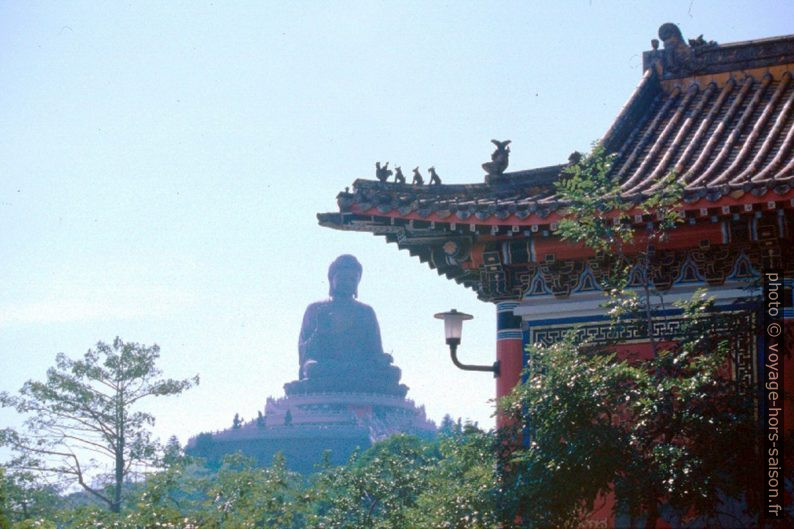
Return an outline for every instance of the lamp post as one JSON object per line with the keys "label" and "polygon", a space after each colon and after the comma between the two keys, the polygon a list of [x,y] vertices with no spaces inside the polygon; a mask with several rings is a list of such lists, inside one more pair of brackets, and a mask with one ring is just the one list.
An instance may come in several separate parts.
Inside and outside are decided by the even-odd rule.
{"label": "lamp post", "polygon": [[474,365],[464,364],[459,361],[457,357],[457,347],[461,343],[462,325],[463,321],[473,319],[471,315],[452,309],[451,311],[435,314],[434,318],[444,320],[444,325],[446,342],[449,346],[452,361],[460,370],[475,371],[493,372],[496,379],[500,376],[500,363],[498,360],[491,365]]}
{"label": "lamp post", "polygon": [[[462,329],[462,321],[474,319],[472,315],[460,312],[455,309],[449,311],[435,314],[434,318],[444,320],[444,324],[446,343],[449,345],[452,362],[460,369],[470,371],[494,372],[494,378],[500,378],[500,364],[499,360],[495,361],[492,365],[470,365],[461,363],[457,357],[457,348],[461,341]],[[505,466],[507,452],[502,449],[497,449],[497,459],[500,473],[499,482],[502,483]],[[508,519],[499,526],[508,526],[513,520]],[[499,518],[503,518],[503,507],[498,506],[498,510],[500,511]],[[498,424],[502,419],[497,419]],[[497,386],[501,381],[499,379]]]}

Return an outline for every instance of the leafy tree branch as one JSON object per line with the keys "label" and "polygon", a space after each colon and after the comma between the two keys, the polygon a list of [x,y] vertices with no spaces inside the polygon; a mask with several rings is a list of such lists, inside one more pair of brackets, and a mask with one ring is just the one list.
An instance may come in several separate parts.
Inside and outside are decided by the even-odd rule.
{"label": "leafy tree branch", "polygon": [[[22,432],[8,429],[0,431],[0,441],[19,455],[8,467],[70,477],[85,490],[103,501],[114,512],[119,512],[125,479],[136,466],[154,463],[158,448],[147,429],[154,424],[154,416],[133,409],[140,400],[150,397],[176,395],[198,383],[198,377],[180,380],[160,378],[161,372],[156,366],[159,355],[159,347],[126,342],[117,337],[110,345],[100,341],[80,359],[74,360],[61,353],[56,356],[56,365],[48,370],[46,381],[27,381],[16,395],[0,392],[0,406],[14,408],[26,417]],[[111,493],[107,493],[104,488],[90,483],[88,472],[93,471],[94,459],[88,459],[90,468],[86,469],[80,461],[94,454],[113,468]]]}

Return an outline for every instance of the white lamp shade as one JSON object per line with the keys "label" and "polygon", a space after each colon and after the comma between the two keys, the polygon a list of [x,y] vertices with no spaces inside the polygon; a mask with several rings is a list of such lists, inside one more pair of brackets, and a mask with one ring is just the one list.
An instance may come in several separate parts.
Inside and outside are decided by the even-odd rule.
{"label": "white lamp shade", "polygon": [[474,318],[471,315],[457,311],[456,309],[452,309],[451,311],[442,313],[435,314],[435,318],[444,320],[445,335],[446,341],[453,340],[460,342],[462,332],[462,322]]}

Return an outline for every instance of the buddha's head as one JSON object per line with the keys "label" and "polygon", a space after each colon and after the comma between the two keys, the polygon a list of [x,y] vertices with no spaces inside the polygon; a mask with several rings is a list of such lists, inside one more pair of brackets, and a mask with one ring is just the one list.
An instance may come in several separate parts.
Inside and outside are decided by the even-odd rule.
{"label": "buddha's head", "polygon": [[362,266],[354,256],[349,254],[345,254],[339,256],[329,267],[328,273],[329,285],[329,295],[335,299],[341,298],[341,299],[357,297],[357,289],[363,270]]}

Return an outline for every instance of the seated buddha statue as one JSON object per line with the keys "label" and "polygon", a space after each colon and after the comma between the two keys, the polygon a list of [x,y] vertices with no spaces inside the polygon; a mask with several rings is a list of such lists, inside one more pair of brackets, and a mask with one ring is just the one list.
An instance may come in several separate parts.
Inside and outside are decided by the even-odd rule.
{"label": "seated buddha statue", "polygon": [[379,327],[374,310],[370,306],[356,300],[363,267],[353,255],[342,255],[331,264],[328,271],[330,290],[330,299],[310,304],[305,311],[299,338],[299,379],[284,385],[287,394],[330,392],[346,392],[377,393],[404,396],[408,388],[399,383],[400,370],[392,364],[392,357],[383,352]]}

